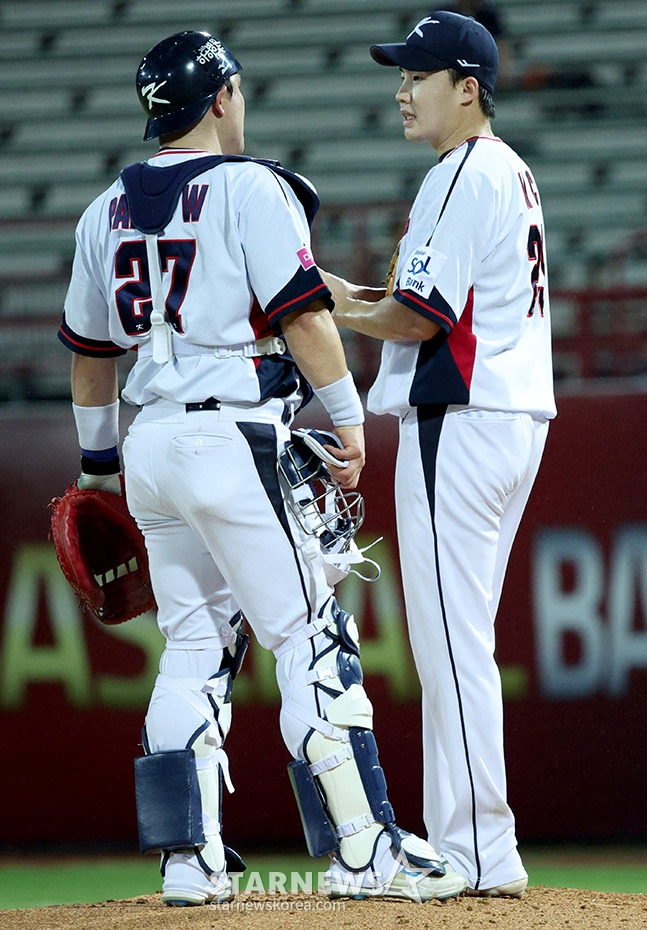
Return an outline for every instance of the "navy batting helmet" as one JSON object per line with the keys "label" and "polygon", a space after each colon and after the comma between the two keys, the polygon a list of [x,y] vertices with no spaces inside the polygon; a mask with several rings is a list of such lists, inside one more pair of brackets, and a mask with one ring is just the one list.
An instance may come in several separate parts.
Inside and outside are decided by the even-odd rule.
{"label": "navy batting helmet", "polygon": [[141,61],[136,78],[137,95],[148,117],[144,140],[180,131],[198,122],[205,114],[219,90],[231,76],[242,69],[240,64],[218,39],[205,32],[197,31],[185,31],[170,36],[151,49]]}

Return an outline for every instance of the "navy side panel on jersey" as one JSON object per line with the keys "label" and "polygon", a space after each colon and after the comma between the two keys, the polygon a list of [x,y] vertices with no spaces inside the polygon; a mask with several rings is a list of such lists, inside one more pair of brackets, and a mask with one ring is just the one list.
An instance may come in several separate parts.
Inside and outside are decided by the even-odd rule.
{"label": "navy side panel on jersey", "polygon": [[468,404],[470,399],[470,387],[476,352],[476,338],[472,330],[473,289],[468,294],[468,300],[462,315],[449,334],[442,330],[434,337],[421,343],[410,393],[409,401],[412,406],[423,404]]}
{"label": "navy side panel on jersey", "polygon": [[256,364],[256,374],[259,384],[260,400],[272,398],[282,398],[294,396],[294,391],[299,390],[304,398],[300,407],[305,406],[312,398],[313,392],[309,384],[301,375],[290,355],[287,353],[281,356],[271,355],[262,357],[254,360]]}

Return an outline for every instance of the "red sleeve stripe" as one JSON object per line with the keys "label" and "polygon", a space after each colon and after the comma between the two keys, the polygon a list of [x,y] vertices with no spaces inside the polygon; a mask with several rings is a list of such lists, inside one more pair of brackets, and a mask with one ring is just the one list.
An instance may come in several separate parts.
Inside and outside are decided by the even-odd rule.
{"label": "red sleeve stripe", "polygon": [[323,282],[308,292],[307,292],[275,308],[268,317],[271,321],[279,314],[283,313],[287,308],[296,304],[301,305],[305,302],[309,302],[307,298],[311,298],[318,292],[325,289],[327,290],[327,285]]}
{"label": "red sleeve stripe", "polygon": [[401,302],[405,303],[409,301],[417,304],[425,310],[425,315],[439,318],[445,321],[451,330],[454,327],[455,323],[448,317],[437,310],[431,307],[408,292],[406,293],[397,288],[397,292],[403,299]]}
{"label": "red sleeve stripe", "polygon": [[58,332],[58,337],[62,343],[72,350],[80,354],[91,356],[115,356],[125,354],[126,350],[110,342],[102,343],[96,340],[89,340],[85,341],[69,330],[61,326]]}

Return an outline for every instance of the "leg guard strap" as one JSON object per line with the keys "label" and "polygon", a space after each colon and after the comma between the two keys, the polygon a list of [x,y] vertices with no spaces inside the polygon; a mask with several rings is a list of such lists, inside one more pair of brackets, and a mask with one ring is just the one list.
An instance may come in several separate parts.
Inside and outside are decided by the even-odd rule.
{"label": "leg guard strap", "polygon": [[[206,683],[194,682],[190,679],[175,679],[159,674],[156,680],[156,687],[176,694],[192,707],[209,725],[209,733],[205,739],[214,745],[218,761],[221,766],[226,786],[230,794],[235,790],[230,777],[228,758],[223,748],[224,738],[228,733],[231,723],[231,703],[224,698],[230,690],[230,672],[224,669]],[[201,701],[196,694],[197,689],[213,699],[207,704]]]}
{"label": "leg guard strap", "polygon": [[337,677],[337,672],[333,666],[329,666],[324,668],[317,668],[313,669],[293,680],[282,689],[282,696],[283,700],[287,700],[298,691],[311,685]]}
{"label": "leg guard strap", "polygon": [[[300,720],[312,730],[316,730],[324,736],[330,739],[343,742],[349,742],[349,727],[361,727],[365,728],[372,725],[372,708],[362,684],[353,683],[344,691],[328,704],[325,709],[326,719],[321,717],[291,699],[283,700],[283,711]],[[337,678],[337,674],[333,671],[332,678]],[[330,671],[332,667],[328,666],[326,670]]]}
{"label": "leg guard strap", "polygon": [[335,726],[331,723],[323,719],[314,713],[311,713],[305,708],[291,700],[283,701],[282,709],[285,713],[289,714],[304,723],[312,730],[317,730],[330,739],[340,741],[348,742],[348,731]]}
{"label": "leg guard strap", "polygon": [[277,659],[286,652],[295,648],[302,643],[315,636],[327,628],[335,625],[336,619],[329,615],[325,615],[302,627],[284,641],[280,646],[273,650],[274,654]]}
{"label": "leg guard strap", "polygon": [[316,762],[309,765],[310,774],[316,776],[336,768],[344,762],[354,757],[354,753],[349,741],[342,749],[323,758]]}
{"label": "leg guard strap", "polygon": [[358,834],[367,827],[372,825],[376,821],[372,813],[367,813],[354,820],[337,826],[336,829],[336,835],[341,838],[346,838]]}
{"label": "leg guard strap", "polygon": [[212,726],[214,719],[213,710],[198,698],[196,692],[211,693],[218,692],[218,678],[220,674],[228,675],[228,672],[219,673],[207,682],[196,679],[188,679],[172,678],[163,674],[158,674],[155,684],[159,690],[170,692],[175,694],[187,703],[204,719]]}

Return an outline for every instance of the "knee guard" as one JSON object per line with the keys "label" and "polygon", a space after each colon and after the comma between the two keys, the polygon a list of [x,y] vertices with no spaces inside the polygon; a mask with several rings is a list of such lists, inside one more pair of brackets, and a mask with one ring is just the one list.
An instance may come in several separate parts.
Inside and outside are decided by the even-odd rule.
{"label": "knee guard", "polygon": [[147,754],[135,760],[137,812],[141,848],[143,852],[156,850],[164,853],[162,872],[169,853],[179,850],[194,852],[207,876],[222,871],[225,867],[230,871],[244,871],[245,865],[237,854],[223,845],[221,835],[222,780],[233,791],[226,754],[223,745],[231,725],[231,695],[233,682],[240,668],[250,638],[239,631],[244,619],[240,613],[230,621],[236,636],[225,650],[218,672],[204,684],[199,695],[191,688],[192,682],[158,676],[157,687],[174,693],[185,701],[204,719],[204,723],[193,733],[184,749],[150,753],[145,731],[143,744]]}
{"label": "knee guard", "polygon": [[[378,837],[386,830],[391,833],[396,847],[400,839],[386,792],[386,781],[378,760],[376,744],[372,732],[372,707],[362,685],[363,677],[359,656],[359,638],[354,619],[341,609],[334,598],[330,598],[320,612],[317,631],[312,637],[314,658],[306,675],[286,688],[283,695],[285,710],[310,725],[302,747],[303,759],[290,763],[289,773],[296,796],[310,853],[316,857],[335,850],[345,866],[354,871],[366,869],[372,862]],[[308,713],[303,704],[292,699],[296,693],[309,685],[315,689],[317,707],[322,709],[317,715]]]}

